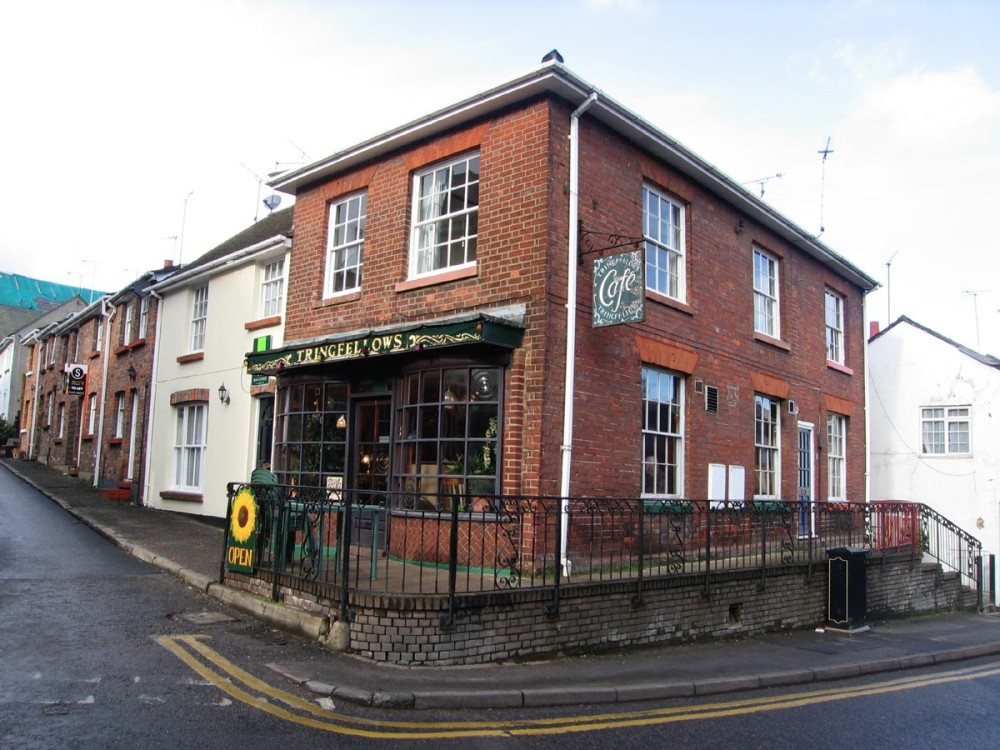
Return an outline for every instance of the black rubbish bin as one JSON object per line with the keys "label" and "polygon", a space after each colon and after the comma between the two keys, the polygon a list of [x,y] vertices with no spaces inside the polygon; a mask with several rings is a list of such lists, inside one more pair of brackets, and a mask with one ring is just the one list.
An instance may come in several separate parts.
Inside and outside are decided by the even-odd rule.
{"label": "black rubbish bin", "polygon": [[828,564],[828,611],[827,624],[829,628],[852,631],[866,629],[866,562],[867,550],[863,548],[842,547],[827,550]]}

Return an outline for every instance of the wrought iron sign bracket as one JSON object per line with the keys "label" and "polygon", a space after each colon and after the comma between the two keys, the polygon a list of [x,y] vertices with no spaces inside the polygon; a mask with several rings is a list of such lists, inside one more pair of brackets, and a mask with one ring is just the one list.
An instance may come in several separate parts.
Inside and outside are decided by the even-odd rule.
{"label": "wrought iron sign bracket", "polygon": [[637,250],[642,248],[644,241],[644,237],[636,237],[613,233],[585,230],[581,221],[578,233],[578,264],[582,266],[585,256],[596,253],[603,256],[606,251],[627,247]]}

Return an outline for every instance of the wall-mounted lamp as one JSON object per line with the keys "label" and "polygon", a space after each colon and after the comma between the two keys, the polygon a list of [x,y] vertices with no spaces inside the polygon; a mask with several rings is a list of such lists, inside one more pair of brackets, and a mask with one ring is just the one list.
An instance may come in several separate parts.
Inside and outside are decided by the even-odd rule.
{"label": "wall-mounted lamp", "polygon": [[346,429],[347,425],[346,415],[340,415],[336,422],[336,428],[341,429]]}
{"label": "wall-mounted lamp", "polygon": [[219,387],[218,392],[219,398],[221,403],[228,405],[231,401],[229,393],[224,383]]}
{"label": "wall-mounted lamp", "polygon": [[127,371],[127,374],[130,381],[135,381],[137,376],[137,372],[134,365],[130,364]]}
{"label": "wall-mounted lamp", "polygon": [[738,235],[742,235],[745,229],[745,225],[744,220],[740,218],[734,232]]}

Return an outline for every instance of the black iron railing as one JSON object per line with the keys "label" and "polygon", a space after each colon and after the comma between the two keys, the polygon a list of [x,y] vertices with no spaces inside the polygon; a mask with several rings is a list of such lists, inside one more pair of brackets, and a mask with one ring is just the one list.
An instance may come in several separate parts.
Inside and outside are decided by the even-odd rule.
{"label": "black iron railing", "polygon": [[[414,509],[412,494],[233,483],[229,487],[230,509],[239,490],[250,488],[257,500],[255,571],[272,582],[275,599],[283,587],[339,601],[346,610],[351,591],[393,594],[444,594],[454,598],[458,594],[524,587],[552,587],[557,612],[560,587],[569,583],[635,579],[639,598],[645,578],[686,575],[708,577],[722,571],[759,571],[763,578],[771,568],[826,563],[828,549],[847,547],[867,549],[869,555],[902,554],[934,561],[961,574],[963,584],[982,593],[981,542],[926,506],[915,503],[838,503],[770,500],[749,502],[620,498],[498,496],[472,499],[446,495],[425,497],[420,510]],[[563,518],[569,519],[564,535]]]}

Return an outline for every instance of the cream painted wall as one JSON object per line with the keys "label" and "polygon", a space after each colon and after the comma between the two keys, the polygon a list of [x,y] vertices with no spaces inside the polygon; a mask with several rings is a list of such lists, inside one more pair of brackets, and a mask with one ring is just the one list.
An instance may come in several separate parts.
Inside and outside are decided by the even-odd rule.
{"label": "cream painted wall", "polygon": [[[287,249],[282,245],[275,256],[274,247],[236,265],[225,266],[208,276],[187,282],[182,288],[170,285],[163,291],[156,348],[155,392],[152,406],[145,501],[146,505],[167,510],[224,518],[227,505],[227,482],[247,480],[252,469],[256,449],[257,399],[250,396],[250,378],[243,365],[245,356],[252,348],[253,338],[270,334],[273,347],[282,345],[283,328],[280,324],[252,331],[246,330],[246,323],[261,319],[260,286],[264,257],[269,263],[284,254],[286,279],[288,266]],[[206,440],[203,472],[203,502],[195,503],[162,498],[160,492],[173,490],[175,409],[170,402],[171,393],[199,388],[208,390]],[[204,359],[181,364],[176,358],[190,353],[190,333],[194,290],[207,282],[209,289]],[[218,390],[224,382],[231,399],[228,405],[220,402]]]}

